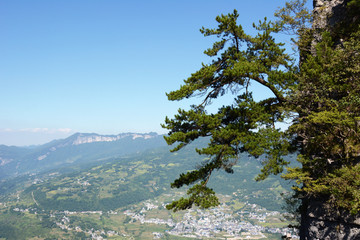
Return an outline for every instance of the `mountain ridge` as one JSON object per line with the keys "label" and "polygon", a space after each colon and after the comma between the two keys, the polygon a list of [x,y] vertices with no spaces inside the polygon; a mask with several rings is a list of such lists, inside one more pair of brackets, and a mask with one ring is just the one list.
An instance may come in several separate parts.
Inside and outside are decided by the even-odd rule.
{"label": "mountain ridge", "polygon": [[115,135],[103,135],[95,133],[76,133],[64,139],[58,139],[32,148],[12,146],[0,145],[0,179],[16,176],[27,173],[33,173],[58,167],[82,163],[88,161],[95,161],[106,158],[134,153],[141,150],[155,147],[166,146],[162,136],[154,132],[149,133],[122,133]]}

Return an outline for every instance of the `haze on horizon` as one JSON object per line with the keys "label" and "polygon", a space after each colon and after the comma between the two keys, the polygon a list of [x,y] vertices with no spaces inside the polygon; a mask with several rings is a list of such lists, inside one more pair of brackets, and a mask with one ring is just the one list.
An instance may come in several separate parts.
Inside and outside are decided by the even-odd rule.
{"label": "haze on horizon", "polygon": [[[236,8],[240,14],[239,21],[247,31],[252,31],[252,23],[262,19],[266,16],[271,19],[276,8],[284,5],[285,0],[228,1],[202,0],[167,1],[163,0],[149,1],[142,0],[130,1],[106,0],[108,1],[82,0],[76,1],[15,0],[11,1],[0,1],[0,29],[2,37],[0,41],[0,80],[1,86],[0,144],[20,146],[43,144],[54,139],[65,138],[77,132],[105,134],[117,134],[126,132],[145,133],[150,132],[167,133],[160,125],[167,116],[172,117],[179,108],[186,108],[195,101],[169,102],[165,93],[178,88],[187,77],[200,68],[202,62],[207,63],[212,60],[204,55],[203,51],[210,47],[214,39],[203,37],[199,30],[202,26],[215,28],[217,15],[230,13]],[[220,99],[220,106],[224,103],[229,104],[230,98]]]}

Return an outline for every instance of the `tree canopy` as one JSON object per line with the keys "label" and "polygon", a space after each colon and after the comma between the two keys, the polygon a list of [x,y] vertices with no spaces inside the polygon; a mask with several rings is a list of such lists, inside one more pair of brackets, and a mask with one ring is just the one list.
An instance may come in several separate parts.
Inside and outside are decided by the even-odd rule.
{"label": "tree canopy", "polygon": [[[177,151],[200,137],[209,137],[210,141],[207,147],[195,150],[200,154],[209,157],[194,170],[183,174],[172,183],[172,187],[179,188],[185,185],[193,185],[188,192],[188,197],[177,200],[168,205],[168,209],[178,210],[190,208],[194,205],[204,208],[215,206],[219,203],[214,191],[206,186],[213,171],[222,169],[230,173],[240,153],[245,152],[255,157],[263,156],[263,167],[256,180],[262,180],[271,174],[283,174],[283,178],[295,180],[298,185],[294,187],[297,198],[322,197],[337,207],[345,208],[356,214],[360,209],[360,178],[359,174],[360,146],[360,49],[359,12],[349,11],[353,16],[345,26],[330,29],[323,29],[320,42],[313,43],[313,29],[309,26],[313,16],[304,7],[305,1],[294,0],[275,13],[279,20],[274,22],[265,19],[252,26],[258,31],[256,36],[248,35],[237,21],[239,15],[236,10],[229,14],[216,17],[218,25],[215,29],[201,28],[201,33],[205,36],[216,36],[218,40],[204,53],[213,59],[209,64],[203,64],[201,68],[186,79],[180,88],[167,94],[169,100],[176,101],[201,95],[203,100],[200,105],[192,105],[189,110],[179,109],[178,113],[171,119],[167,117],[163,125],[170,133],[164,138],[169,145],[175,144],[173,151]],[[288,54],[283,43],[276,41],[276,34],[281,32],[291,32],[296,34],[294,41],[300,54],[300,61]],[[221,107],[215,113],[207,111],[207,106],[224,94],[232,94],[234,98],[233,104]],[[259,100],[252,97],[257,89],[251,86],[256,82],[271,91],[272,95]],[[283,157],[292,153],[297,153],[301,167],[290,168]],[[353,9],[360,6],[359,0],[352,0],[348,5]],[[279,128],[279,123],[291,123],[287,129]]]}

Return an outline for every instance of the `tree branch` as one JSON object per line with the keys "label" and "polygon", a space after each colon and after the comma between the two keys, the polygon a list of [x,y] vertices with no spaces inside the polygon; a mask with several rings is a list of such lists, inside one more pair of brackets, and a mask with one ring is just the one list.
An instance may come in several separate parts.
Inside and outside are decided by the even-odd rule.
{"label": "tree branch", "polygon": [[280,102],[285,102],[286,100],[279,92],[274,86],[267,82],[263,79],[259,77],[251,76],[249,76],[249,77],[262,85],[266,87],[273,92],[273,93]]}

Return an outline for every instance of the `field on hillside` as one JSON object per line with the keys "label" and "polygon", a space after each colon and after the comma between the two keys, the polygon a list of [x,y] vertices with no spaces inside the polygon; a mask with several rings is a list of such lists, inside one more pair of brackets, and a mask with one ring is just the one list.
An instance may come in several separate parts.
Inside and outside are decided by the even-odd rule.
{"label": "field on hillside", "polygon": [[180,173],[193,169],[196,162],[201,162],[201,157],[193,154],[193,148],[174,154],[169,152],[167,148],[160,148],[128,156],[104,161],[100,164],[94,164],[71,169],[67,168],[36,175],[32,174],[0,183],[0,188],[7,189],[8,194],[0,196],[0,237],[8,239],[118,239],[173,239],[210,238],[279,239],[280,235],[291,230],[285,228],[289,223],[283,216],[283,201],[280,194],[285,192],[290,188],[281,179],[272,177],[260,183],[253,181],[261,166],[259,161],[244,156],[234,168],[234,174],[216,173],[209,184],[218,192],[222,205],[217,208],[206,210],[196,209],[174,213],[165,209],[165,205],[185,195],[186,189],[171,189],[170,184]]}

